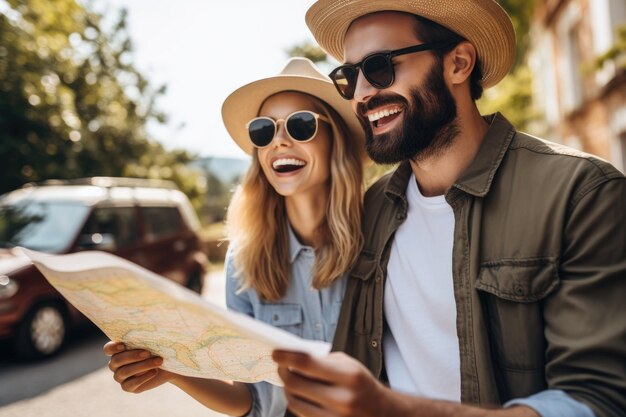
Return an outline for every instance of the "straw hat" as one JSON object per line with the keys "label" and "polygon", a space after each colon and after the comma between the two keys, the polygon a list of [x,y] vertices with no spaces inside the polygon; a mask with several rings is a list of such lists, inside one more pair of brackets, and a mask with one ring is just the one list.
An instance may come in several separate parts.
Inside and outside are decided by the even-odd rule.
{"label": "straw hat", "polygon": [[460,35],[469,41],[476,47],[483,71],[483,87],[487,88],[496,85],[507,73],[513,64],[515,53],[515,32],[510,18],[495,0],[319,0],[307,11],[306,22],[320,46],[341,63],[344,59],[343,43],[346,33],[351,23],[356,19],[367,14],[384,11],[396,11],[405,12],[421,16],[436,22]]}
{"label": "straw hat", "polygon": [[245,85],[236,90],[227,97],[222,106],[222,117],[226,128],[239,147],[248,154],[252,154],[253,146],[250,141],[246,125],[252,118],[257,117],[261,106],[266,99],[274,94],[285,91],[294,91],[308,94],[321,100],[335,110],[344,121],[348,129],[349,139],[355,141],[354,146],[358,146],[364,151],[364,132],[349,102],[340,97],[329,77],[322,73],[309,59],[297,57],[289,60],[281,72],[275,76],[258,80]]}

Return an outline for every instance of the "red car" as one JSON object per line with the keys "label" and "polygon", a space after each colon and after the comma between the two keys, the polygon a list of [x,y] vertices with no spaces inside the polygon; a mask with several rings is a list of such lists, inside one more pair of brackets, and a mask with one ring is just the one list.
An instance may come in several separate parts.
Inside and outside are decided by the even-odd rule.
{"label": "red car", "polygon": [[127,259],[200,293],[208,262],[198,234],[199,222],[186,196],[170,182],[122,178],[95,177],[86,179],[66,181],[50,181],[37,185],[30,185],[0,196],[0,338],[12,339],[16,352],[25,357],[40,357],[52,355],[61,349],[70,329],[75,325],[87,319],[63,299],[60,295],[28,260],[11,248],[19,246],[50,253],[61,254],[87,250],[104,250]]}

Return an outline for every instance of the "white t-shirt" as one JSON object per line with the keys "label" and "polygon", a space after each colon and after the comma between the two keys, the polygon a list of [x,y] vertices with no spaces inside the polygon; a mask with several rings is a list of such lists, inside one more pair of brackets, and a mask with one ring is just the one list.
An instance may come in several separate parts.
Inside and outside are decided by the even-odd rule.
{"label": "white t-shirt", "polygon": [[452,268],[452,256],[454,232],[454,213],[443,196],[425,197],[421,195],[414,176],[412,176],[407,189],[408,209],[407,219],[397,230],[392,244],[384,297],[384,313],[388,325],[383,338],[383,348],[386,371],[392,388],[406,393],[438,399],[460,402],[460,355],[456,324],[456,307],[454,295]]}

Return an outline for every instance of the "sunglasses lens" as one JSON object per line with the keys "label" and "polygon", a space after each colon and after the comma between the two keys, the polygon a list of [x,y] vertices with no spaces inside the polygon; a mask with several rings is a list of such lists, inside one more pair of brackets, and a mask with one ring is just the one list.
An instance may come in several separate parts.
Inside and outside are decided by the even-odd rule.
{"label": "sunglasses lens", "polygon": [[330,77],[333,81],[337,89],[342,96],[346,99],[352,99],[354,94],[357,78],[357,69],[350,67],[339,67],[330,74]]}
{"label": "sunglasses lens", "polygon": [[268,119],[258,118],[253,120],[249,123],[248,128],[250,139],[255,146],[260,147],[264,147],[270,144],[274,136],[275,132],[275,126],[274,122]]}
{"label": "sunglasses lens", "polygon": [[378,88],[388,88],[393,82],[394,71],[392,62],[383,54],[375,54],[366,59],[363,63],[362,66],[364,74],[368,81],[374,86]]}
{"label": "sunglasses lens", "polygon": [[317,127],[317,121],[315,115],[309,112],[298,112],[289,117],[286,122],[286,128],[290,136],[294,139],[300,141],[306,141],[310,139],[315,135]]}

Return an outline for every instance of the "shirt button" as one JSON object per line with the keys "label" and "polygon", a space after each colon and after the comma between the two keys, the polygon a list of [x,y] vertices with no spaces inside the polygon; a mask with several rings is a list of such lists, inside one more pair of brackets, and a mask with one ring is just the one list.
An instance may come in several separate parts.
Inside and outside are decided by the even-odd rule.
{"label": "shirt button", "polygon": [[280,317],[276,314],[274,314],[272,318],[274,320],[272,321],[277,321],[279,318]]}
{"label": "shirt button", "polygon": [[375,340],[372,340],[371,345],[373,348],[377,348],[378,344],[379,343]]}
{"label": "shirt button", "polygon": [[322,326],[321,323],[316,323],[315,326],[315,328],[319,330],[319,328],[320,330]]}

